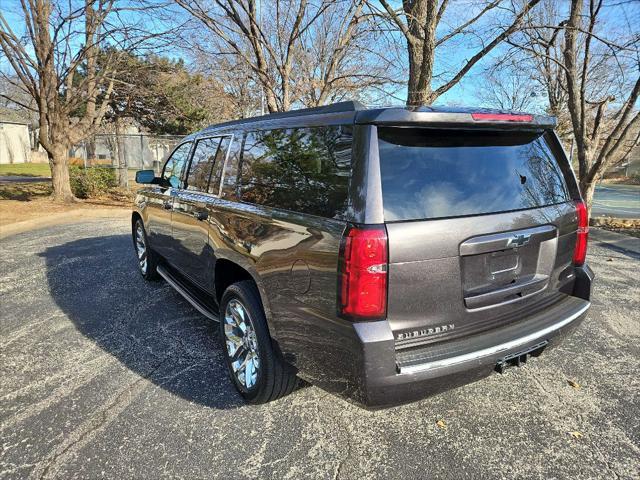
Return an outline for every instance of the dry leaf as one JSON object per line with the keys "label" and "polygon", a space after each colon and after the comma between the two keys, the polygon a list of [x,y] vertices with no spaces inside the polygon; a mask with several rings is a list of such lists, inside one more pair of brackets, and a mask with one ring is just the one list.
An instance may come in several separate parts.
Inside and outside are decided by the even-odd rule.
{"label": "dry leaf", "polygon": [[581,385],[576,382],[572,380],[567,380],[567,383],[572,387],[577,390],[581,388]]}
{"label": "dry leaf", "polygon": [[568,432],[573,438],[578,439],[584,436],[583,435],[581,432],[577,431],[571,431],[573,432]]}
{"label": "dry leaf", "polygon": [[441,429],[446,430],[447,428],[447,426],[444,420],[438,420],[436,423],[437,426]]}

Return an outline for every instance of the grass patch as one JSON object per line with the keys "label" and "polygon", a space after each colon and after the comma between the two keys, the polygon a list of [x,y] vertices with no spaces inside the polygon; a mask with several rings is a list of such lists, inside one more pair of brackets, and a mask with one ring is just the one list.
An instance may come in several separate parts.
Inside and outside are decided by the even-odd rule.
{"label": "grass patch", "polygon": [[18,176],[41,177],[50,177],[51,175],[49,164],[45,163],[25,163],[21,164],[6,164],[0,165],[0,176]]}

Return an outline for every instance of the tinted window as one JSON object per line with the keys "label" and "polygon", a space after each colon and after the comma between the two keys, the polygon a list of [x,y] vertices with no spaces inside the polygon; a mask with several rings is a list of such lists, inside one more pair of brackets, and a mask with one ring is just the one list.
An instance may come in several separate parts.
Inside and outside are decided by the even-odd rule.
{"label": "tinted window", "polygon": [[225,165],[225,160],[231,139],[229,136],[221,137],[220,145],[218,149],[214,160],[213,171],[209,186],[209,192],[218,195],[219,193],[220,181],[223,169]]}
{"label": "tinted window", "polygon": [[177,188],[179,187],[182,173],[186,164],[191,146],[191,142],[187,142],[177,147],[165,164],[162,176],[172,187]]}
{"label": "tinted window", "polygon": [[221,173],[220,196],[224,198],[236,198],[236,187],[238,172],[238,165],[239,163],[243,137],[242,133],[234,134],[234,135],[229,147],[229,151]]}
{"label": "tinted window", "polygon": [[220,137],[198,140],[195,147],[187,179],[187,190],[207,191],[212,168],[217,155]]}
{"label": "tinted window", "polygon": [[304,213],[331,218],[341,215],[346,207],[348,184],[351,168],[351,150],[352,138],[350,129],[346,127],[333,126],[327,127],[271,130],[248,133],[245,140],[241,165],[241,189],[243,201]]}
{"label": "tinted window", "polygon": [[538,133],[378,128],[385,219],[390,221],[462,216],[534,208],[564,202],[569,199],[563,175],[543,135]]}

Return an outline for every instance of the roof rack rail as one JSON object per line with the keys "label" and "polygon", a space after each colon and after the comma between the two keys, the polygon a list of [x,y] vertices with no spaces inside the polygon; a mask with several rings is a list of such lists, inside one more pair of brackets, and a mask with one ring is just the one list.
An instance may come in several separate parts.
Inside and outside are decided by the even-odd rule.
{"label": "roof rack rail", "polygon": [[309,115],[325,114],[347,112],[353,112],[366,109],[366,106],[357,101],[345,101],[323,106],[300,109],[283,112],[278,112],[259,116],[229,121],[209,126],[204,130],[216,129],[229,126],[258,122],[262,120],[267,120],[285,118]]}

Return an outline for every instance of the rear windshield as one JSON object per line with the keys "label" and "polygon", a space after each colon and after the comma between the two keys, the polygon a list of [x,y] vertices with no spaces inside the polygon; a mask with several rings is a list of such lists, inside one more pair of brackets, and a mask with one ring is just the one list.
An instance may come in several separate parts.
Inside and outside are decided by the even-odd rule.
{"label": "rear windshield", "polygon": [[533,208],[566,202],[570,197],[563,175],[542,133],[535,132],[444,130],[384,127],[378,129],[384,211],[386,221],[395,221],[476,215]]}

